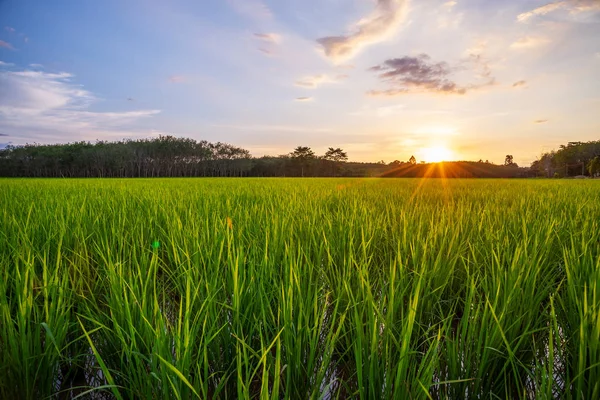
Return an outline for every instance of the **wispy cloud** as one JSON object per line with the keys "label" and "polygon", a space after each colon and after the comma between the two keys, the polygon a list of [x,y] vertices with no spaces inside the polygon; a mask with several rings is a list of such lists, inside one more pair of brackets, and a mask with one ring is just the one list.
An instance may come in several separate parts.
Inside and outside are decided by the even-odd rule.
{"label": "wispy cloud", "polygon": [[265,125],[243,124],[213,124],[212,127],[219,128],[231,129],[235,130],[259,132],[285,132],[304,133],[308,132],[319,133],[326,133],[333,132],[333,130],[329,128],[324,128],[304,126],[288,125]]}
{"label": "wispy cloud", "polygon": [[37,71],[24,70],[20,71],[0,71],[0,129],[14,137],[22,139],[43,139],[49,137],[73,140],[114,137],[119,138],[140,134],[138,130],[126,128],[132,123],[161,112],[157,110],[141,110],[122,112],[96,112],[88,110],[92,103],[98,101],[96,96],[73,82],[74,76],[66,72],[52,73]]}
{"label": "wispy cloud", "polygon": [[406,110],[406,105],[402,104],[398,104],[396,105],[376,107],[373,107],[369,105],[363,107],[357,111],[348,114],[354,116],[367,117],[385,117],[399,114],[402,111]]}
{"label": "wispy cloud", "polygon": [[253,19],[263,20],[272,18],[272,12],[266,4],[260,0],[226,0],[227,2],[234,11],[239,14]]}
{"label": "wispy cloud", "polygon": [[352,58],[362,48],[368,45],[381,42],[397,32],[405,18],[407,13],[409,0],[377,0],[377,4],[375,10],[369,15],[357,22],[354,27],[353,32],[346,35],[324,37],[316,40],[323,48],[326,56],[337,62]]}
{"label": "wispy cloud", "polygon": [[524,80],[520,80],[512,84],[512,87],[515,88],[522,87],[526,86],[527,82]]}
{"label": "wispy cloud", "polygon": [[511,44],[510,48],[517,50],[530,49],[542,46],[550,42],[550,40],[546,38],[538,36],[526,36],[521,38],[520,38]]}
{"label": "wispy cloud", "polygon": [[0,62],[0,66],[6,66],[4,67],[13,66],[14,64],[1,61]]}
{"label": "wispy cloud", "polygon": [[15,31],[15,29],[9,26],[5,26],[4,30],[5,28],[5,32],[6,31],[10,33],[14,33]]}
{"label": "wispy cloud", "polygon": [[295,99],[296,101],[303,102],[308,102],[313,100],[313,98],[311,97],[299,97]]}
{"label": "wispy cloud", "polygon": [[[373,67],[369,70],[377,73],[381,81],[390,87],[383,90],[372,90],[367,93],[372,96],[395,96],[410,93],[422,92],[449,94],[464,94],[468,91],[491,85],[495,83],[488,66],[479,56],[471,56],[468,60],[463,60],[459,66],[452,67],[446,62],[432,62],[430,57],[426,54],[422,54],[416,57],[406,56],[401,58],[389,59],[382,64]],[[464,85],[455,82],[453,75],[466,68],[467,64],[472,64],[479,71],[477,78],[483,81],[477,83],[472,83]]]}
{"label": "wispy cloud", "polygon": [[254,37],[260,40],[265,42],[277,44],[281,43],[282,39],[281,35],[274,33],[254,33]]}
{"label": "wispy cloud", "polygon": [[276,54],[276,52],[275,51],[270,49],[264,48],[261,47],[261,48],[256,49],[265,55],[269,57],[275,56]]}
{"label": "wispy cloud", "polygon": [[542,119],[538,120],[535,120],[534,123],[537,124],[543,124],[549,122],[549,120],[547,119]]}
{"label": "wispy cloud", "polygon": [[10,50],[14,50],[13,46],[9,43],[2,40],[0,40],[0,48],[5,48]]}
{"label": "wispy cloud", "polygon": [[256,39],[262,43],[262,46],[257,49],[261,52],[265,55],[271,57],[276,55],[278,46],[282,40],[282,36],[278,34],[274,33],[254,33],[253,35],[255,39]]}
{"label": "wispy cloud", "polygon": [[571,14],[576,14],[589,11],[600,11],[600,2],[597,0],[565,0],[563,1],[558,1],[549,3],[524,13],[519,14],[516,19],[520,22],[528,22],[532,17],[541,16],[561,10],[567,11]]}
{"label": "wispy cloud", "polygon": [[348,78],[348,75],[341,74],[336,76],[332,76],[325,74],[317,74],[319,75],[309,76],[300,79],[295,82],[295,86],[313,89],[327,83],[338,83]]}
{"label": "wispy cloud", "polygon": [[182,75],[173,75],[168,78],[168,80],[169,82],[174,83],[182,83],[186,81],[186,77]]}

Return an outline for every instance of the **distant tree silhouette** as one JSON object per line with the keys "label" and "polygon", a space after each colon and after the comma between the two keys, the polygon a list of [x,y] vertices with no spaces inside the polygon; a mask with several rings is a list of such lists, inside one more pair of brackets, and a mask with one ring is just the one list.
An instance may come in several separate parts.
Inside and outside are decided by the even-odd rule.
{"label": "distant tree silhouette", "polygon": [[301,176],[304,177],[305,171],[310,164],[316,157],[314,151],[310,147],[298,146],[294,150],[291,154],[294,161],[300,166],[301,172]]}
{"label": "distant tree silhouette", "polygon": [[417,163],[416,158],[413,156],[411,156],[409,160],[409,163],[414,165],[415,164]]}
{"label": "distant tree silhouette", "polygon": [[514,164],[513,159],[514,161],[514,157],[511,155],[506,155],[505,160],[505,161],[504,165],[507,166],[512,165]]}
{"label": "distant tree silhouette", "polygon": [[323,157],[324,160],[331,161],[332,165],[332,175],[335,176],[336,174],[336,170],[341,162],[344,162],[348,160],[347,153],[340,148],[335,148],[329,147],[328,150]]}

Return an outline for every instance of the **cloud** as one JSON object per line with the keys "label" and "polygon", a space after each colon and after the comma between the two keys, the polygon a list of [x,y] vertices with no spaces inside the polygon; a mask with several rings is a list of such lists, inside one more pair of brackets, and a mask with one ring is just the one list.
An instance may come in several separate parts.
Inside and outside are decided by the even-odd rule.
{"label": "cloud", "polygon": [[5,48],[10,50],[14,50],[13,46],[9,43],[2,40],[0,40],[0,48]]}
{"label": "cloud", "polygon": [[299,97],[294,100],[301,102],[306,102],[311,101],[314,99],[311,97]]}
{"label": "cloud", "polygon": [[337,62],[347,60],[355,56],[360,49],[368,45],[378,43],[383,41],[397,32],[405,18],[407,12],[409,0],[377,0],[377,4],[375,9],[371,14],[357,22],[352,33],[346,35],[325,37],[318,39],[317,42],[322,46],[326,56]]}
{"label": "cloud", "polygon": [[514,87],[514,88],[526,86],[527,82],[525,80],[522,80],[518,81],[514,83],[513,83],[512,87]]}
{"label": "cloud", "polygon": [[8,137],[9,135],[1,133],[0,132],[0,137]]}
{"label": "cloud", "polygon": [[398,114],[406,109],[406,105],[402,104],[398,104],[396,105],[377,107],[374,108],[368,105],[363,107],[357,111],[348,114],[354,116],[367,117],[385,117],[394,115]]}
{"label": "cloud", "polygon": [[277,44],[281,43],[282,38],[281,35],[274,33],[254,33],[254,37],[260,40],[265,42]]}
{"label": "cloud", "polygon": [[268,19],[272,18],[272,13],[268,6],[260,0],[227,0],[227,2],[232,9],[237,13],[244,16],[252,19],[261,20]]}
{"label": "cloud", "polygon": [[539,7],[527,12],[519,14],[516,19],[520,22],[527,22],[532,18],[538,16],[542,16],[559,10],[563,10],[567,11],[571,14],[576,14],[589,11],[600,11],[600,2],[597,0],[564,0],[550,3]]}
{"label": "cloud", "polygon": [[549,41],[547,38],[536,36],[527,36],[520,38],[516,41],[510,45],[510,48],[518,50],[535,48],[549,43]]}
{"label": "cloud", "polygon": [[5,63],[7,62],[0,61],[0,66],[12,66],[15,64],[9,63]]}
{"label": "cloud", "polygon": [[33,63],[34,64],[29,64],[30,67],[35,68],[43,68],[45,67],[41,64]]}
{"label": "cloud", "polygon": [[20,139],[65,140],[75,139],[116,138],[143,134],[138,129],[132,128],[131,124],[160,112],[159,110],[139,110],[123,112],[90,112],[89,107],[98,100],[96,96],[73,82],[74,75],[63,72],[58,73],[24,70],[22,71],[0,71],[0,130]]}
{"label": "cloud", "polygon": [[542,119],[534,121],[535,124],[541,124],[546,123],[550,120],[546,119]]}
{"label": "cloud", "polygon": [[[488,66],[478,54],[462,61],[459,66],[451,67],[447,62],[432,62],[429,56],[424,53],[416,57],[405,56],[401,58],[389,59],[380,65],[372,67],[370,71],[377,72],[381,81],[391,87],[383,90],[372,90],[367,93],[372,96],[395,96],[408,93],[423,92],[450,94],[464,94],[468,91],[486,86],[492,85],[495,81]],[[466,69],[469,64],[478,70],[477,78],[484,80],[479,83],[464,85],[457,84],[451,77],[458,72]]]}
{"label": "cloud", "polygon": [[4,29],[8,32],[10,33],[14,33],[15,31],[15,29],[11,27],[7,26],[6,25]]}
{"label": "cloud", "polygon": [[443,4],[443,6],[450,8],[451,8],[457,5],[457,1],[451,0],[452,1],[448,1]]}
{"label": "cloud", "polygon": [[320,75],[308,76],[303,78],[295,82],[295,86],[313,89],[327,83],[338,83],[348,78],[348,75],[343,74],[332,77],[328,75],[324,74],[318,74]]}
{"label": "cloud", "polygon": [[186,79],[184,76],[180,75],[173,75],[168,78],[168,81],[172,83],[182,83],[186,81]]}
{"label": "cloud", "polygon": [[276,55],[276,52],[272,50],[264,48],[258,48],[257,50],[266,55],[267,56],[271,57]]}
{"label": "cloud", "polygon": [[317,133],[329,133],[334,131],[329,128],[323,128],[303,126],[285,125],[261,125],[243,124],[239,125],[235,124],[213,124],[212,127],[247,131],[270,132],[285,132],[304,133],[308,132]]}

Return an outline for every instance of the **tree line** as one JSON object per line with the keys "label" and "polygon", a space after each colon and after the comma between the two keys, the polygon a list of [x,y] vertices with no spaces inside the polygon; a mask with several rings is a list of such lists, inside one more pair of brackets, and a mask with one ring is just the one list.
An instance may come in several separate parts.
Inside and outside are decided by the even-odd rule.
{"label": "tree line", "polygon": [[570,142],[566,145],[561,145],[558,150],[545,153],[541,155],[540,159],[533,162],[530,168],[532,173],[536,176],[543,177],[564,177],[585,176],[600,177],[600,140],[597,141],[583,142]]}
{"label": "tree line", "polygon": [[0,151],[0,176],[9,177],[366,177],[370,176],[407,177],[432,176],[465,177],[570,177],[579,175],[600,176],[600,141],[584,142],[570,142],[557,150],[545,153],[528,168],[519,168],[512,155],[506,155],[504,165],[496,165],[487,161],[444,163],[446,168],[431,168],[422,162],[418,164],[414,155],[406,162],[396,160],[388,164],[382,161],[375,163],[348,162],[348,156],[344,149],[331,147],[322,155],[318,155],[308,146],[298,146],[290,153],[277,156],[252,157],[248,150],[225,143],[214,143],[170,136],[159,136],[158,138],[114,141],[80,142],[48,145],[30,144],[19,146],[10,145]]}
{"label": "tree line", "polygon": [[0,151],[0,176],[11,177],[237,177],[260,176],[369,176],[380,173],[381,165],[368,163],[348,163],[347,153],[340,148],[330,148],[323,156],[318,156],[308,147],[299,146],[291,153],[275,157],[267,156],[254,159],[247,150],[222,142],[214,143],[170,136],[162,136],[151,139],[125,140],[113,142],[104,141],[46,145],[36,144],[29,144],[21,146],[8,146]]}

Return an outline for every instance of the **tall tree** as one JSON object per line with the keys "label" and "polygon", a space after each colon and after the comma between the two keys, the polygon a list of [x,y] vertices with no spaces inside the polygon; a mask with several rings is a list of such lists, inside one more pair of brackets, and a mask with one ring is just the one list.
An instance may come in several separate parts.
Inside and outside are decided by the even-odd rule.
{"label": "tall tree", "polygon": [[335,172],[336,168],[338,168],[340,163],[348,160],[347,153],[340,148],[335,148],[329,147],[323,158],[327,160],[332,162],[332,175],[335,176]]}
{"label": "tall tree", "polygon": [[316,158],[315,154],[310,147],[298,146],[294,150],[291,154],[294,161],[300,166],[301,172],[301,176],[304,177],[305,170],[309,167],[311,162]]}
{"label": "tall tree", "polygon": [[409,163],[415,165],[417,162],[415,157],[413,156],[411,156],[409,160]]}
{"label": "tall tree", "polygon": [[513,155],[506,155],[505,160],[505,161],[504,165],[509,166],[514,164],[514,159]]}
{"label": "tall tree", "polygon": [[588,167],[588,171],[590,175],[590,176],[595,177],[600,175],[600,156],[596,156],[589,162]]}

